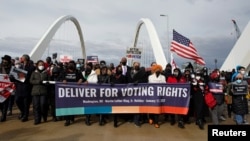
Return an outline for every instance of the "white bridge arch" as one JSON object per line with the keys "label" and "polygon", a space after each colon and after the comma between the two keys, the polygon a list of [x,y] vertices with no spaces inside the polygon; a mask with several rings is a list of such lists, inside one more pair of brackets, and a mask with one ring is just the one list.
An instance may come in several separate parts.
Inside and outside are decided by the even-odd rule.
{"label": "white bridge arch", "polygon": [[43,36],[33,49],[29,55],[30,55],[30,57],[33,61],[37,61],[41,59],[43,54],[48,46],[51,40],[55,34],[62,24],[66,21],[72,21],[76,27],[77,29],[80,40],[82,50],[82,54],[83,58],[86,58],[85,46],[84,43],[82,31],[79,23],[76,18],[70,15],[66,15],[59,18],[54,22]]}
{"label": "white bridge arch", "polygon": [[146,18],[141,18],[137,26],[134,40],[133,47],[136,47],[137,45],[138,38],[139,36],[139,32],[142,25],[145,24],[145,26],[147,30],[150,40],[154,55],[155,59],[156,59],[156,63],[160,65],[161,65],[164,69],[167,63],[167,61],[163,51],[162,46],[161,44],[158,36],[154,26],[151,21],[152,20],[150,20]]}
{"label": "white bridge arch", "polygon": [[[41,59],[43,55],[51,40],[57,31],[64,22],[69,20],[73,22],[75,25],[77,29],[81,44],[82,53],[82,57],[86,59],[86,53],[85,48],[82,31],[79,23],[76,18],[70,15],[66,15],[59,18],[54,22],[40,40],[33,49],[30,54],[30,58],[34,61],[37,61]],[[145,24],[150,40],[153,51],[157,64],[159,64],[163,66],[161,67],[165,67],[167,63],[166,57],[165,56],[160,42],[156,31],[154,26],[150,20],[146,18],[141,18],[137,26],[134,40],[133,47],[136,47],[139,35],[139,32],[142,25]]]}

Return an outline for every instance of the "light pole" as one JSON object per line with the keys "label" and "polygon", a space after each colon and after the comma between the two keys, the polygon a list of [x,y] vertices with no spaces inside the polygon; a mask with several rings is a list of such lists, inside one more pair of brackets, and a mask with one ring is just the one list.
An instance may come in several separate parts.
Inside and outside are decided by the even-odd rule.
{"label": "light pole", "polygon": [[217,59],[214,60],[215,64],[215,69],[217,69]]}
{"label": "light pole", "polygon": [[168,56],[166,56],[168,63],[169,61],[169,51],[170,53],[169,46],[169,33],[168,35],[169,27],[169,19],[168,15],[160,14],[161,17],[166,17],[167,19],[167,48],[166,46],[167,50],[167,54],[166,55]]}

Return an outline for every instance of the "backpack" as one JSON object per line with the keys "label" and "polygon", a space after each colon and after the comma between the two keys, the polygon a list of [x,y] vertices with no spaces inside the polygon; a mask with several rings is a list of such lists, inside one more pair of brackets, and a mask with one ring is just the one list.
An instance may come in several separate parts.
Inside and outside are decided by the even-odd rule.
{"label": "backpack", "polygon": [[216,105],[216,100],[212,93],[211,92],[207,92],[204,97],[206,105],[210,108],[214,108]]}

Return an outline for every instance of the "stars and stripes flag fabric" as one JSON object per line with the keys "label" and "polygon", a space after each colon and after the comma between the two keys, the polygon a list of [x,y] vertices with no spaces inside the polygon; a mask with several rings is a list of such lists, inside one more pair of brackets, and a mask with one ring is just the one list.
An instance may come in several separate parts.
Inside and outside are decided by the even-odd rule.
{"label": "stars and stripes flag fabric", "polygon": [[191,59],[195,61],[196,63],[201,65],[205,65],[205,62],[202,57],[199,56],[196,49],[195,48],[193,44],[189,39],[175,31],[174,29],[173,32],[173,39],[170,46],[170,51],[174,52],[179,56],[187,59]]}
{"label": "stars and stripes flag fabric", "polygon": [[8,74],[0,74],[0,103],[2,103],[11,95],[15,88],[15,86],[13,82],[10,82]]}

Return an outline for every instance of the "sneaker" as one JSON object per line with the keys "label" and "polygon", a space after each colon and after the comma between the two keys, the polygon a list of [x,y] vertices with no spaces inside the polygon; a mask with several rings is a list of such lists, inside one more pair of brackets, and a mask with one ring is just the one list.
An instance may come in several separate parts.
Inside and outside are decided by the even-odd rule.
{"label": "sneaker", "polygon": [[243,122],[244,125],[248,125],[249,124],[245,119]]}
{"label": "sneaker", "polygon": [[23,122],[29,121],[28,120],[28,118],[26,117],[24,117],[20,120]]}
{"label": "sneaker", "polygon": [[220,118],[219,119],[223,121],[227,120],[223,117],[225,116],[220,116]]}
{"label": "sneaker", "polygon": [[178,122],[178,127],[184,129],[185,127],[183,122],[181,121]]}
{"label": "sneaker", "polygon": [[7,116],[11,116],[12,114],[11,110],[10,112],[9,110],[7,113]]}
{"label": "sneaker", "polygon": [[175,125],[176,121],[175,120],[171,120],[170,124],[171,126]]}
{"label": "sneaker", "polygon": [[66,120],[66,123],[65,121],[64,126],[69,126],[70,124],[70,120]]}

